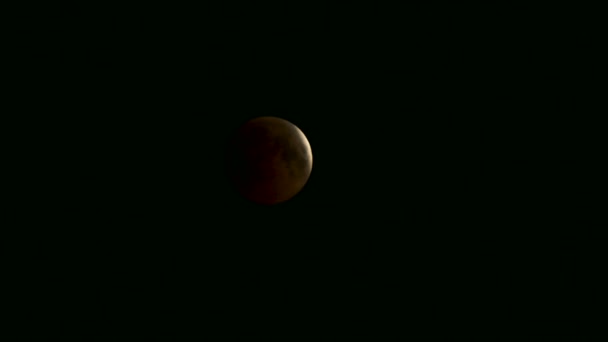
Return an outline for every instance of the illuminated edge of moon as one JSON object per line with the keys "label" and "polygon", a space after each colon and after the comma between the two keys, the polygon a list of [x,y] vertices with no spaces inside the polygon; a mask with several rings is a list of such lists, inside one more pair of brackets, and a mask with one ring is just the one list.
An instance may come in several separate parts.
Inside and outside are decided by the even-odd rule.
{"label": "illuminated edge of moon", "polygon": [[300,128],[295,125],[291,124],[294,126],[305,145],[307,155],[306,156],[310,161],[310,167],[312,170],[313,158],[312,151],[310,143],[306,136],[301,130]]}

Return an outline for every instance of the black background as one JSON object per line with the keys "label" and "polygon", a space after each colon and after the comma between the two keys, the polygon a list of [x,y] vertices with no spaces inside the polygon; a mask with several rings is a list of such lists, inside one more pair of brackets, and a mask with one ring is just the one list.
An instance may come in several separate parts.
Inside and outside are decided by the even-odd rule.
{"label": "black background", "polygon": [[[568,105],[568,100],[551,92],[561,78],[546,51],[555,39],[533,13],[512,17],[505,10],[452,8],[368,8],[359,5],[286,8],[256,6],[227,8],[168,9],[151,7],[83,10],[75,24],[41,33],[45,95],[40,101],[49,113],[28,123],[36,139],[23,141],[32,150],[24,195],[23,236],[8,255],[24,278],[19,312],[12,316],[25,323],[22,333],[76,335],[322,335],[362,336],[459,335],[585,335],[579,311],[583,302],[580,284],[589,281],[590,266],[583,265],[596,251],[580,247],[590,236],[561,209],[567,190],[557,174],[569,145],[554,137],[553,127],[566,120],[556,111],[549,121],[539,117],[551,104]],[[232,131],[251,117],[274,115],[295,123],[308,136],[314,155],[313,174],[303,191],[290,201],[270,208],[249,204],[232,191],[222,171],[224,144]]]}

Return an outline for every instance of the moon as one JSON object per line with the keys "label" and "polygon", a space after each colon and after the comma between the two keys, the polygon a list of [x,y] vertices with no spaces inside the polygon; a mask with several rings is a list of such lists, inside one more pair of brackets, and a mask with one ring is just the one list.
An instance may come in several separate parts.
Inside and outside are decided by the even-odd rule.
{"label": "moon", "polygon": [[277,117],[265,116],[253,119],[240,126],[229,141],[226,158],[227,174],[237,191],[247,199],[253,202],[264,205],[272,205],[287,201],[300,192],[309,179],[312,169],[312,151],[308,140],[302,131],[291,122]]}

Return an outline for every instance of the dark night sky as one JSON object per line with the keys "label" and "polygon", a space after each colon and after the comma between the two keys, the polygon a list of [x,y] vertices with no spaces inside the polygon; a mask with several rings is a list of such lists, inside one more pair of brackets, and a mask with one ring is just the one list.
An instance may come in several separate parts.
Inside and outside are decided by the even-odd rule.
{"label": "dark night sky", "polygon": [[[37,147],[37,202],[44,227],[27,247],[26,263],[33,264],[30,297],[38,319],[57,318],[46,329],[64,334],[252,334],[317,335],[322,332],[341,335],[576,334],[582,329],[571,311],[579,305],[574,290],[586,270],[579,265],[582,256],[576,253],[585,238],[585,231],[561,228],[567,218],[556,206],[563,196],[547,166],[555,145],[538,132],[552,125],[532,118],[547,97],[539,85],[546,80],[541,35],[521,34],[496,15],[455,16],[452,9],[414,10],[352,8],[299,9],[269,18],[249,15],[250,9],[233,9],[221,15],[206,9],[203,20],[186,11],[122,11],[98,21],[66,50],[58,52],[62,65],[71,65],[64,109],[40,122],[40,130],[52,128],[48,142]],[[308,137],[314,154],[313,173],[305,189],[291,201],[274,207],[259,207],[245,202],[231,190],[222,173],[223,144],[232,130],[249,118],[263,115],[279,116],[297,124]]]}

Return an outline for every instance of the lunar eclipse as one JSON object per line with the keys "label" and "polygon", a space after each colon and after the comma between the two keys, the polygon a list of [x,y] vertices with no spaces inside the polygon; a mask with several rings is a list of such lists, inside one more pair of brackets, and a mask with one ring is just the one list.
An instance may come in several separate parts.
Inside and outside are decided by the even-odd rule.
{"label": "lunar eclipse", "polygon": [[307,182],[312,170],[312,154],[311,147],[307,138],[299,128],[287,120],[276,117],[265,116],[253,119],[240,126],[229,140],[226,157],[227,174],[235,188],[243,197],[255,203],[265,205],[272,205],[288,201],[301,191]]}

